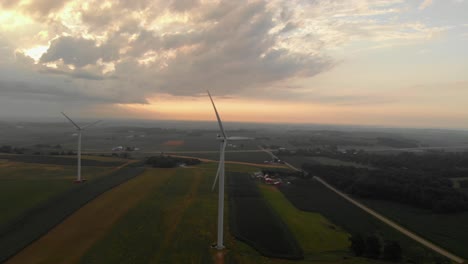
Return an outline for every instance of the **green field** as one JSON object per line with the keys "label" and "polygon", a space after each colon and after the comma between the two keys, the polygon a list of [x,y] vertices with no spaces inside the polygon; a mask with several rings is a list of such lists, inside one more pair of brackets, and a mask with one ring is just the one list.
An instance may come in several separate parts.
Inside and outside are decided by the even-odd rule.
{"label": "green field", "polygon": [[[216,237],[217,192],[210,191],[218,163],[203,163],[191,168],[161,169],[146,169],[145,173],[105,193],[78,210],[46,235],[32,244],[7,263],[30,263],[31,259],[45,263],[207,263],[219,263],[217,251],[210,248]],[[333,263],[379,263],[365,259],[351,257],[348,250],[348,234],[319,214],[301,211],[295,208],[280,192],[267,186],[261,186],[260,190],[267,201],[289,227],[304,250],[306,260],[294,261],[266,258],[249,246],[235,239],[229,232],[229,208],[226,206],[225,243],[228,249],[225,254],[223,263],[238,264],[270,263],[275,264],[300,263],[328,264]],[[243,164],[226,164],[226,172],[250,172],[259,170],[261,166],[251,166]]]}
{"label": "green field", "polygon": [[[279,188],[281,191],[295,207],[305,211],[319,213],[351,234],[359,234],[366,235],[375,233],[387,240],[391,240],[398,241],[402,247],[405,260],[412,261],[418,263],[433,263],[439,261],[445,261],[446,259],[407,237],[371,216],[359,208],[353,205],[324,186],[316,181],[312,180],[303,180],[290,185],[285,185]],[[427,219],[421,222],[426,223]]]}
{"label": "green field", "polygon": [[[189,208],[200,193],[199,188],[201,181],[205,179],[205,185],[210,183],[202,175],[203,170],[189,169],[179,169],[173,177],[169,178],[163,186],[155,191],[125,215],[104,238],[94,245],[82,258],[81,263],[190,263],[190,260],[205,259],[210,260],[210,251],[209,246],[213,239],[214,228],[206,231],[206,226],[213,226],[216,216],[208,217],[210,211],[196,211],[197,216],[190,216]],[[204,261],[195,261],[200,264]],[[182,221],[188,221],[182,225]]]}
{"label": "green field", "polygon": [[66,264],[73,263],[77,263],[84,253],[97,241],[109,232],[117,221],[139,202],[150,194],[175,173],[175,170],[163,170],[147,169],[144,173],[139,176],[128,181],[101,195],[81,208],[37,241],[26,248],[6,263],[52,263],[56,264],[61,263]]}
{"label": "green field", "polygon": [[[204,163],[194,168],[187,169],[181,168],[174,169],[175,173],[159,187],[153,189],[151,193],[119,220],[107,234],[90,248],[81,259],[79,263],[217,263],[217,252],[209,247],[216,240],[217,192],[211,192],[211,186],[217,163]],[[303,261],[295,261],[266,258],[249,246],[233,238],[229,231],[229,224],[225,221],[225,244],[228,249],[223,263],[240,264],[268,263],[275,264],[298,263],[372,263],[364,259],[354,258],[342,259],[345,254],[342,246],[346,247],[348,241],[342,241],[346,234],[340,231],[332,231],[328,225],[322,234],[334,234],[341,242],[330,242],[317,251],[328,251],[315,260],[313,256]],[[226,166],[227,171],[245,172],[258,170],[258,167],[236,164],[230,164]],[[313,219],[329,223],[326,219],[316,214],[304,213],[299,215],[307,215],[301,219],[307,221]],[[315,240],[316,233],[309,231],[300,238],[304,243]],[[301,223],[297,230],[303,231],[308,229],[308,223]],[[156,180],[161,169],[152,169]],[[320,224],[312,229],[320,233]],[[313,246],[309,246],[310,252],[314,254]],[[334,249],[342,247],[335,253]],[[230,208],[226,208],[226,216]],[[294,216],[298,215],[297,209]]]}
{"label": "green field", "polygon": [[255,180],[247,173],[237,173],[231,172],[227,178],[227,188],[229,199],[229,225],[232,235],[251,246],[265,256],[273,258],[292,259],[303,259],[303,253],[299,244],[287,225],[269,204],[263,196],[258,187]]}
{"label": "green field", "polygon": [[[28,209],[41,203],[54,196],[75,186],[73,182],[76,176],[76,166],[67,166],[48,164],[19,163],[15,162],[3,161],[0,165],[0,226],[5,224]],[[105,167],[82,167],[82,175],[86,178],[91,181],[110,172],[113,168]]]}
{"label": "green field", "polygon": [[329,259],[331,258],[336,260],[343,256],[349,255],[349,248],[350,244],[348,239],[349,234],[344,231],[330,222],[320,214],[316,213],[302,211],[293,206],[276,187],[260,184],[260,189],[263,195],[285,222],[293,233],[304,251],[305,256],[305,260],[312,260]]}
{"label": "green field", "polygon": [[430,211],[416,208],[406,205],[391,202],[375,200],[361,200],[366,204],[373,209],[381,213],[425,238],[446,249],[464,258],[468,258],[468,253],[467,249],[468,241],[468,212],[453,214],[434,214]]}

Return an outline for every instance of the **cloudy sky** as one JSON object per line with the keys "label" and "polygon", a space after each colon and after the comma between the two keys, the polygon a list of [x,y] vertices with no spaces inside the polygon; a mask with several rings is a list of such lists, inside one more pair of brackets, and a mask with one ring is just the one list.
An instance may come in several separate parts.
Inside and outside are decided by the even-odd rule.
{"label": "cloudy sky", "polygon": [[77,117],[107,117],[192,120],[213,120],[214,116],[206,94],[207,89],[213,94],[223,118],[228,121],[346,124],[424,127],[468,128],[468,0],[274,0],[270,1],[226,0],[79,0],[0,0],[0,118],[23,117],[52,117],[64,110]]}

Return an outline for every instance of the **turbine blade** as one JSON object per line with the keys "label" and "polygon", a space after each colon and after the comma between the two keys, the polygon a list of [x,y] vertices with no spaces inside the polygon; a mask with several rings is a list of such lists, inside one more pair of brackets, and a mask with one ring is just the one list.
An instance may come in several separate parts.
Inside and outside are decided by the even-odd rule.
{"label": "turbine blade", "polygon": [[224,155],[227,144],[227,142],[225,141],[221,144],[220,151],[220,158],[216,175],[215,179],[212,186],[212,191],[214,191],[216,184],[217,181],[225,160]]}
{"label": "turbine blade", "polygon": [[84,129],[92,126],[102,121],[103,120],[100,120],[96,121],[92,123],[86,125],[81,128]]}
{"label": "turbine blade", "polygon": [[213,100],[208,90],[207,92],[208,94],[212,103],[214,109],[218,122],[221,132],[224,138],[227,138],[227,136],[224,129],[223,125],[218,112]]}
{"label": "turbine blade", "polygon": [[60,113],[65,116],[78,130],[81,130],[81,128],[70,118],[63,112]]}
{"label": "turbine blade", "polygon": [[214,191],[220,172],[222,166],[221,165],[221,160],[218,165],[217,173],[216,174],[212,187],[212,191]]}

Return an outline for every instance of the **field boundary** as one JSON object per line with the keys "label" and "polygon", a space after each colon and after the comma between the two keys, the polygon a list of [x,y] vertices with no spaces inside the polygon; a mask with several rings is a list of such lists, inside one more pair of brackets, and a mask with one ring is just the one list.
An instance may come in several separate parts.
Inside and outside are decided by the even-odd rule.
{"label": "field boundary", "polygon": [[0,228],[0,248],[2,249],[0,253],[0,262],[4,262],[41,237],[80,208],[100,195],[113,188],[137,176],[143,172],[145,168],[133,167],[133,164],[126,164],[108,175],[91,182],[82,184],[51,198],[43,203],[29,210]]}
{"label": "field boundary", "polygon": [[[295,237],[287,225],[280,216],[274,209],[265,199],[260,191],[258,186],[254,183],[248,174],[244,173],[230,173],[228,179],[229,213],[229,229],[232,235],[237,239],[249,245],[265,257],[295,260],[299,260],[304,258],[303,251]],[[277,237],[273,236],[273,240],[281,238],[275,242],[284,241],[284,246],[289,248],[281,253],[276,246],[272,246],[271,241],[268,244],[264,238],[263,240],[258,236],[265,236],[268,224],[270,229],[268,231],[269,235],[277,231]],[[257,214],[259,211],[263,213],[262,218],[253,217],[253,209]],[[260,229],[255,236],[247,229]],[[250,224],[250,228],[245,227],[246,222]],[[246,205],[254,206],[252,208],[244,207]],[[239,181],[242,176],[243,180]]]}

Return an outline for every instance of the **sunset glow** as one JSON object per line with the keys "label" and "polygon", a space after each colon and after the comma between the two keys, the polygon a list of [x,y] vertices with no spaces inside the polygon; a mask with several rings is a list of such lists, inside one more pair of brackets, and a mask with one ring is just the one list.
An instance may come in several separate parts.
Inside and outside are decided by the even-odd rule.
{"label": "sunset glow", "polygon": [[224,117],[227,121],[306,123],[468,128],[468,113],[466,106],[468,95],[468,17],[468,1],[403,1],[395,0],[373,1],[322,1],[312,4],[305,1],[242,1],[238,3],[218,1],[138,1],[134,3],[114,0],[104,1],[91,0],[79,1],[10,1],[0,4],[0,47],[1,63],[0,86],[6,96],[0,99],[4,112],[26,117],[32,112],[40,116],[53,116],[71,103],[78,114],[88,116],[98,113],[104,116],[135,117],[146,119],[213,120],[206,95],[208,89],[217,97]]}

